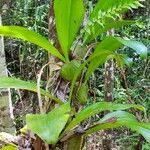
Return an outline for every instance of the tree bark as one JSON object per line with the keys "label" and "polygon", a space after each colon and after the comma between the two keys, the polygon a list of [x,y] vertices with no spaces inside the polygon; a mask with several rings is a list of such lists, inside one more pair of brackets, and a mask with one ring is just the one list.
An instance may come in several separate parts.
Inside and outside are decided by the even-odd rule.
{"label": "tree bark", "polygon": [[113,100],[113,95],[114,81],[114,63],[113,59],[109,60],[105,63],[105,101],[110,102],[114,101]]}
{"label": "tree bark", "polygon": [[[15,129],[13,121],[13,112],[11,98],[10,89],[3,89],[1,90],[0,91],[0,132],[8,132],[13,134],[15,131]],[[6,63],[4,49],[4,42],[3,37],[0,37],[0,61],[1,59],[0,68],[0,77],[4,77],[8,76],[7,73]],[[0,14],[0,25],[2,25],[1,16]]]}
{"label": "tree bark", "polygon": [[[105,79],[104,83],[105,81],[104,85],[105,99],[106,102],[113,102],[113,97],[114,81],[114,63],[113,59],[108,60],[105,64]],[[112,148],[112,139],[108,139],[108,137],[110,137],[112,133],[112,131],[111,130],[107,130],[103,133],[106,135],[106,138],[102,140],[103,150],[111,150]],[[112,28],[112,30],[108,32],[108,35],[114,35],[114,31]]]}

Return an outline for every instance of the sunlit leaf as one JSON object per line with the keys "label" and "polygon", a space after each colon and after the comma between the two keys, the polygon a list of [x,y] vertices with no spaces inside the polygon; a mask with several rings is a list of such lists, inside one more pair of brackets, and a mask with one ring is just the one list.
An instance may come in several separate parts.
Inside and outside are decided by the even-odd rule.
{"label": "sunlit leaf", "polygon": [[113,55],[112,51],[113,52],[121,47],[122,44],[119,42],[113,37],[109,37],[105,38],[101,43],[99,43],[95,49],[93,54],[91,55],[96,55],[96,54],[101,52],[102,54],[101,56],[97,57],[96,57],[91,61],[86,73],[85,78],[85,82],[87,82],[87,81],[95,69],[99,67],[100,65],[104,64],[105,60],[106,61],[108,57],[108,56]]}
{"label": "sunlit leaf", "polygon": [[145,112],[145,108],[143,106],[139,105],[122,104],[118,104],[105,102],[99,102],[94,104],[93,104],[84,109],[78,114],[77,115],[70,123],[66,128],[64,132],[65,133],[69,131],[69,130],[73,128],[77,125],[81,123],[81,121],[82,121],[93,115],[94,115],[103,111],[110,110],[123,110],[131,108],[135,108],[141,110]]}
{"label": "sunlit leaf", "polygon": [[68,51],[69,51],[72,44],[80,27],[82,20],[83,20],[84,10],[83,0],[55,0],[54,3],[54,9],[56,21],[56,25],[58,37],[59,41],[64,53],[65,57],[68,58]]}
{"label": "sunlit leaf", "polygon": [[114,128],[122,126],[125,126],[141,134],[147,141],[148,142],[150,142],[150,124],[148,123],[144,123],[138,122],[135,116],[127,112],[121,111],[115,111],[117,112],[113,112],[106,115],[95,125],[86,131],[85,134],[86,135],[90,134],[97,131],[110,128]]}
{"label": "sunlit leaf", "polygon": [[[24,81],[16,78],[4,77],[0,77],[0,88],[11,88],[20,89],[27,90],[35,92],[37,92],[37,85],[34,83],[28,81]],[[54,96],[53,96],[46,91],[42,89],[41,88],[41,93],[42,95],[47,97],[61,104],[63,103],[63,102]]]}
{"label": "sunlit leaf", "polygon": [[36,134],[43,140],[47,143],[49,144],[53,144],[57,143],[59,135],[63,129],[66,124],[68,120],[70,111],[70,107],[69,103],[66,103],[48,113],[49,114],[34,114],[36,115],[30,114],[26,116],[27,128],[31,130],[32,132]]}
{"label": "sunlit leaf", "polygon": [[16,147],[9,145],[10,146],[5,146],[1,148],[0,149],[1,150],[17,150],[17,147]]}
{"label": "sunlit leaf", "polygon": [[142,59],[143,57],[143,59],[147,57],[147,47],[141,42],[131,40],[127,40],[119,38],[115,38],[124,45],[136,51],[137,53],[138,54],[139,54]]}
{"label": "sunlit leaf", "polygon": [[[85,77],[85,82],[87,82],[87,81],[96,68],[103,64],[105,64],[104,63],[108,57],[111,58],[115,58],[115,55],[117,54],[113,54],[109,53],[110,52],[114,52],[125,45],[126,46],[134,50],[143,58],[145,58],[147,55],[147,47],[142,43],[137,41],[127,40],[116,37],[108,36],[110,37],[106,37],[102,42],[98,44],[94,51],[93,55],[97,54],[99,52],[104,53],[108,52],[108,53],[108,55],[103,55],[103,57],[94,57],[96,58],[92,60],[87,70]],[[128,59],[120,55],[122,57],[123,64],[124,63],[129,64],[129,57]],[[118,58],[119,56],[119,55],[117,56]],[[120,59],[121,61],[121,58]]]}
{"label": "sunlit leaf", "polygon": [[49,42],[46,38],[35,32],[22,27],[16,26],[0,26],[0,35],[12,37],[18,38],[35,44],[41,47],[52,54],[53,55],[59,58],[63,61],[65,61],[64,57],[60,54],[58,50]]}

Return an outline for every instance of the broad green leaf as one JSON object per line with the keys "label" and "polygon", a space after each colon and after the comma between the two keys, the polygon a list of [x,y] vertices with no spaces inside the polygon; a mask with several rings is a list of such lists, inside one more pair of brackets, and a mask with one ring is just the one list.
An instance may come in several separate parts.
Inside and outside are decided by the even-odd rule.
{"label": "broad green leaf", "polygon": [[[74,87],[75,89],[75,84],[79,75],[80,75],[82,71],[86,66],[87,64],[91,62],[91,63],[95,60],[98,60],[94,62],[96,63],[96,66],[93,66],[93,69],[91,64],[91,69],[90,67],[89,70],[89,71],[90,72],[86,73],[85,78],[85,83],[86,83],[92,72],[93,71],[100,65],[99,63],[103,64],[108,57],[108,56],[111,57],[113,56],[114,58],[115,53],[113,51],[121,45],[118,41],[117,43],[114,37],[108,37],[102,42],[101,43],[100,47],[95,50],[95,51],[88,59],[83,62],[85,63],[82,63],[76,72],[72,81],[69,95],[69,100],[70,102],[72,97],[73,91]],[[111,43],[111,46],[107,45]],[[104,50],[104,49],[108,49],[109,50]],[[100,49],[99,48],[102,48],[102,50]],[[98,44],[97,48],[99,46]],[[110,43],[108,42],[111,41]]]}
{"label": "broad green leaf", "polygon": [[84,10],[83,0],[54,0],[54,9],[56,21],[56,27],[59,41],[64,53],[65,57],[68,58],[68,53],[73,42],[80,27],[82,20],[83,20]]}
{"label": "broad green leaf", "polygon": [[[147,56],[147,47],[142,43],[137,41],[127,40],[116,37],[110,37],[112,36],[105,38],[96,48],[93,54],[95,55],[96,54],[99,52],[103,53],[109,51],[115,52],[117,50],[121,47],[125,46],[124,45],[129,47],[130,48],[134,50],[143,58]],[[93,73],[94,70],[105,62],[108,57],[109,56],[111,59],[110,54],[108,55],[104,55],[103,56],[102,58],[98,57],[97,57],[93,60],[91,62],[86,73],[85,78],[85,82],[87,82],[87,81],[92,73]],[[129,63],[129,59],[128,59],[124,57],[125,58],[121,60],[123,61],[124,59],[124,63]],[[115,55],[115,53],[111,56],[115,58],[116,53]],[[119,58],[119,55],[118,56]]]}
{"label": "broad green leaf", "polygon": [[102,56],[107,54],[107,56],[114,53],[111,53],[113,52],[107,51],[105,52],[99,52],[95,54],[95,53],[91,55],[88,59],[83,62],[85,63],[82,63],[76,72],[72,81],[70,89],[69,97],[69,101],[71,101],[74,88],[75,88],[75,84],[78,78],[82,71],[86,66],[86,65],[96,58],[98,57],[102,57]]}
{"label": "broad green leaf", "polygon": [[80,67],[81,63],[79,60],[72,60],[71,62],[64,64],[64,65],[61,69],[61,70],[60,74],[63,79],[70,81],[72,81],[73,78],[75,74],[79,67]]}
{"label": "broad green leaf", "polygon": [[0,149],[1,150],[18,150],[16,149],[18,148],[11,145],[7,145],[9,146],[5,146],[1,148]]}
{"label": "broad green leaf", "polygon": [[[27,90],[35,92],[37,92],[37,85],[34,83],[32,83],[28,81],[24,81],[16,78],[4,77],[0,77],[0,88],[11,88],[20,89]],[[41,93],[42,95],[47,97],[61,104],[63,103],[63,102],[54,96],[53,96],[46,91],[42,89],[41,88]]]}
{"label": "broad green leaf", "polygon": [[147,48],[143,43],[136,41],[131,40],[127,40],[119,38],[116,38],[119,42],[128,47],[136,51],[137,55],[138,53],[142,59],[146,58],[147,56]]}
{"label": "broad green leaf", "polygon": [[[135,21],[125,20],[119,20],[121,21],[110,22],[112,23],[107,23],[103,26],[101,26],[97,23],[98,24],[94,24],[94,29],[97,31],[93,33],[93,32],[90,33],[86,32],[84,36],[84,44],[86,44],[90,42],[95,39],[95,38],[103,33],[112,30],[110,29],[115,29],[123,27],[123,26],[135,24]],[[85,29],[86,31],[86,26]]]}
{"label": "broad green leaf", "polygon": [[[122,46],[124,45],[120,39],[120,38],[110,36],[110,37],[105,38],[96,48],[94,52],[88,59],[84,61],[84,63],[80,65],[80,66],[76,72],[72,81],[71,88],[70,87],[69,101],[71,101],[72,93],[73,95],[73,90],[75,86],[76,81],[78,77],[87,64],[90,63],[90,64],[87,71],[85,75],[85,83],[86,83],[90,76],[93,72],[98,66],[103,64],[107,59],[111,58],[115,58],[116,54],[117,53],[113,53]],[[134,48],[135,51],[139,51],[139,49],[140,47],[135,48],[137,49]],[[142,43],[141,44],[143,47],[143,49],[147,49],[146,48]],[[128,64],[129,60],[124,60],[126,64],[127,62]],[[133,46],[131,47],[131,45],[129,44],[130,49],[131,48],[133,48]],[[130,43],[131,42],[128,39],[128,43]],[[140,42],[138,42],[139,43],[140,45]]]}
{"label": "broad green leaf", "polygon": [[65,150],[82,150],[84,146],[85,142],[84,144],[85,141],[83,140],[85,140],[83,136],[81,135],[83,134],[77,134],[73,136],[66,141],[67,149]]}
{"label": "broad green leaf", "polygon": [[77,125],[81,123],[81,121],[82,121],[93,115],[94,115],[103,111],[110,110],[110,111],[115,110],[123,110],[131,108],[135,108],[141,110],[145,112],[145,108],[143,106],[139,105],[122,104],[117,104],[105,102],[100,102],[93,104],[84,109],[78,114],[77,115],[70,123],[66,128],[64,132],[65,133],[72,129],[73,128]]}
{"label": "broad green leaf", "polygon": [[114,128],[122,126],[125,126],[141,134],[147,141],[148,142],[150,142],[150,124],[148,123],[144,123],[138,122],[135,116],[127,112],[121,111],[115,111],[117,112],[113,112],[108,114],[101,119],[97,124],[86,131],[85,134],[86,135],[90,134],[97,131],[110,128]]}
{"label": "broad green leaf", "polygon": [[137,121],[134,115],[127,112],[121,111],[114,111],[116,112],[109,113],[106,115],[98,122],[92,127],[88,129],[87,130],[85,133],[85,135],[87,135],[97,131],[110,128],[114,128],[122,126],[122,123],[126,121],[126,122],[130,123],[134,122],[138,122]]}
{"label": "broad green leaf", "polygon": [[95,69],[99,67],[100,65],[104,64],[104,63],[108,58],[108,56],[112,56],[110,55],[114,56],[113,52],[121,47],[122,44],[121,43],[117,41],[115,37],[113,37],[109,36],[111,37],[106,37],[102,42],[98,44],[94,51],[93,55],[95,55],[99,52],[100,53],[101,51],[102,55],[99,57],[95,57],[91,62],[89,66],[85,75],[85,82],[87,82],[87,81]]}
{"label": "broad green leaf", "polygon": [[0,35],[2,35],[12,37],[18,38],[35,44],[41,47],[53,55],[59,58],[63,61],[65,61],[64,57],[60,54],[58,50],[49,42],[46,38],[35,32],[22,27],[16,26],[0,26]]}
{"label": "broad green leaf", "polygon": [[68,103],[66,103],[48,113],[49,114],[30,114],[26,116],[27,128],[31,130],[32,132],[36,134],[43,140],[47,143],[50,144],[56,144],[58,140],[59,135],[62,131],[67,122],[70,115],[69,116],[70,110],[70,104]]}

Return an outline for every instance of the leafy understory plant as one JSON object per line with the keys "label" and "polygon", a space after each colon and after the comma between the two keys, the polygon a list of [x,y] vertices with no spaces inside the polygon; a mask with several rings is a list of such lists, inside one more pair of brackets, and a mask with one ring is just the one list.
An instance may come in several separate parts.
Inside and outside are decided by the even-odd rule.
{"label": "leafy understory plant", "polygon": [[[118,49],[126,46],[137,52],[143,59],[147,57],[147,48],[141,42],[123,39],[119,37],[109,36],[105,37],[101,42],[97,43],[93,50],[92,54],[88,55],[88,49],[85,48],[93,43],[91,42],[103,33],[126,25],[134,24],[135,21],[121,19],[120,15],[129,9],[137,8],[143,6],[140,2],[142,0],[100,0],[96,5],[91,13],[87,24],[81,32],[83,41],[82,45],[76,45],[77,48],[74,53],[75,57],[74,59],[70,58],[71,48],[81,27],[85,12],[84,4],[83,0],[54,0],[54,10],[56,22],[57,35],[61,46],[61,52],[54,47],[46,38],[30,30],[17,26],[0,26],[0,35],[18,38],[36,44],[62,61],[63,65],[60,72],[60,76],[71,83],[69,97],[66,103],[43,89],[40,89],[41,95],[45,96],[59,104],[59,106],[48,113],[36,114],[28,114],[26,117],[27,128],[37,135],[46,143],[50,145],[55,149],[55,146],[60,143],[64,143],[68,146],[65,146],[67,150],[80,149],[82,148],[84,144],[83,140],[87,135],[100,130],[111,128],[116,128],[121,126],[125,126],[139,133],[150,143],[150,124],[138,121],[134,115],[125,111],[126,110],[132,108],[143,111],[146,117],[146,111],[143,106],[131,104],[120,104],[104,102],[100,102],[94,103],[87,107],[85,107],[79,112],[75,111],[74,101],[77,101],[80,105],[85,106],[88,98],[88,82],[89,78],[96,68],[103,64],[107,60],[111,58],[115,59],[119,68],[130,64],[131,60],[127,55],[117,53]],[[34,92],[38,92],[37,85],[28,81],[24,81],[14,78],[0,78],[0,88],[13,88],[29,90]],[[83,129],[79,133],[78,128],[81,122],[92,116],[103,111],[110,111],[110,112],[93,125]],[[2,137],[3,133],[1,133],[0,137]]]}

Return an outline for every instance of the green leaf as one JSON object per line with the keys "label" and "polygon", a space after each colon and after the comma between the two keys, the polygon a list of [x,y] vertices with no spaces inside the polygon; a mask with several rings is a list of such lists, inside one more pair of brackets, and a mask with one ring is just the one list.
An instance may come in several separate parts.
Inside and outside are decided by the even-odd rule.
{"label": "green leaf", "polygon": [[130,68],[133,63],[133,59],[128,57],[127,55],[123,54],[115,54],[114,57],[118,65],[118,67],[123,67],[125,65],[129,66]]}
{"label": "green leaf", "polygon": [[70,104],[68,103],[66,103],[48,113],[49,114],[34,114],[36,115],[31,114],[26,116],[27,128],[31,130],[32,132],[36,134],[43,140],[47,143],[50,144],[56,144],[58,140],[59,135],[62,131],[67,122],[70,115],[69,116],[70,110]]}
{"label": "green leaf", "polygon": [[9,146],[5,146],[1,148],[0,149],[1,150],[18,150],[16,149],[18,148],[11,145],[7,145]]}
{"label": "green leaf", "polygon": [[147,56],[147,48],[143,43],[136,41],[131,40],[127,40],[119,38],[116,38],[119,42],[128,47],[136,51],[137,53],[138,54],[139,54],[142,59],[146,58]]}
{"label": "green leaf", "polygon": [[35,32],[22,27],[16,26],[0,26],[0,35],[2,35],[12,37],[19,38],[35,44],[41,47],[52,54],[53,55],[59,58],[63,61],[65,61],[64,57],[60,54],[58,50],[49,42],[46,38]]}
{"label": "green leaf", "polygon": [[87,43],[94,39],[95,37],[103,32],[107,31],[113,28],[117,28],[125,25],[132,24],[132,22],[117,21],[124,12],[130,9],[135,8],[141,7],[141,5],[139,2],[139,0],[125,0],[121,1],[115,0],[102,0],[98,1],[92,12],[91,12],[87,26],[85,28],[86,33],[85,34],[84,41]]}
{"label": "green leaf", "polygon": [[[114,52],[121,47],[125,45],[134,50],[143,58],[147,56],[147,47],[142,43],[137,41],[127,40],[116,37],[114,37],[110,36],[106,38],[100,43],[98,45],[94,51],[93,55],[95,55],[99,52],[103,53],[103,54],[105,53],[106,54],[102,56],[104,57],[99,58],[101,57],[95,57],[91,62],[87,70],[85,77],[85,82],[87,82],[87,81],[90,76],[94,71],[94,70],[105,62],[108,57],[111,58],[115,58],[115,55],[117,54],[113,53],[111,55],[111,52]],[[124,57],[125,58],[121,60],[123,61],[124,59],[124,63],[129,63],[129,59],[128,59]],[[119,55],[118,56],[119,58]]]}
{"label": "green leaf", "polygon": [[[97,31],[93,33],[88,34],[90,33],[87,32],[85,33],[84,38],[84,44],[86,44],[90,42],[95,39],[95,38],[103,33],[111,30],[112,29],[116,29],[127,25],[131,25],[136,23],[135,21],[125,20],[119,20],[121,21],[110,22],[112,23],[107,23],[103,26],[101,26],[98,24],[94,24],[94,29]],[[85,29],[86,31],[86,26]]]}
{"label": "green leaf", "polygon": [[[19,79],[7,77],[0,77],[0,88],[11,88],[20,89],[27,90],[35,92],[37,92],[37,85],[34,83],[32,83],[28,81],[24,81]],[[62,101],[48,93],[48,92],[42,89],[41,88],[41,93],[42,95],[47,97],[61,104],[63,103]]]}
{"label": "green leaf", "polygon": [[73,77],[74,77],[75,73],[78,69],[80,67],[81,63],[79,60],[72,60],[71,62],[64,64],[64,65],[61,69],[61,70],[60,74],[63,79],[70,81],[72,81]]}
{"label": "green leaf", "polygon": [[122,126],[122,123],[125,122],[131,123],[132,122],[137,122],[137,121],[134,115],[127,112],[121,111],[114,111],[116,112],[109,113],[106,115],[98,122],[92,127],[86,130],[88,131],[85,131],[85,135],[87,135],[97,131],[110,128],[114,128]]}
{"label": "green leaf", "polygon": [[87,52],[87,47],[83,45],[78,44],[75,49],[74,52],[75,57],[80,60],[84,58]]}
{"label": "green leaf", "polygon": [[72,96],[74,88],[75,88],[75,85],[79,75],[80,75],[82,71],[86,66],[87,64],[93,60],[98,57],[102,57],[102,56],[107,54],[107,56],[113,53],[109,52],[111,51],[107,51],[105,52],[99,52],[95,54],[95,53],[91,55],[88,59],[83,62],[85,63],[82,63],[76,72],[72,81],[70,89],[69,97],[69,101],[71,101]]}
{"label": "green leaf", "polygon": [[89,106],[83,110],[78,114],[77,115],[70,123],[66,128],[64,132],[65,133],[72,129],[73,128],[77,125],[81,123],[81,121],[82,121],[93,115],[94,115],[103,111],[110,110],[110,111],[115,110],[123,110],[131,108],[135,108],[141,110],[145,112],[146,111],[144,107],[140,105],[121,104],[117,104],[105,102],[99,102],[94,104],[93,104]]}
{"label": "green leaf", "polygon": [[85,142],[84,140],[85,140],[83,136],[81,135],[83,134],[77,134],[67,140],[66,142],[67,148],[66,150],[82,150],[84,146]]}
{"label": "green leaf", "polygon": [[138,122],[135,116],[127,112],[121,111],[115,111],[117,112],[113,112],[106,115],[97,123],[98,124],[94,126],[89,129],[85,132],[85,135],[87,135],[97,131],[110,128],[114,128],[122,126],[125,126],[141,134],[147,141],[148,142],[150,142],[150,124],[148,123],[144,123]]}
{"label": "green leaf", "polygon": [[86,83],[81,83],[81,85],[78,90],[78,99],[81,104],[86,104],[88,97],[88,84]]}
{"label": "green leaf", "polygon": [[84,10],[83,0],[55,0],[54,3],[54,9],[56,21],[56,27],[59,41],[64,53],[65,57],[68,58],[68,53],[73,42],[80,27],[82,20],[83,20]]}
{"label": "green leaf", "polygon": [[95,69],[101,65],[105,63],[104,62],[108,59],[108,56],[114,56],[113,52],[121,47],[123,45],[118,41],[117,41],[115,37],[113,37],[109,36],[111,37],[106,37],[102,42],[98,44],[94,51],[94,53],[90,56],[95,55],[98,53],[99,53],[103,54],[99,57],[95,57],[91,62],[89,66],[85,75],[85,82],[87,82],[87,81]]}

